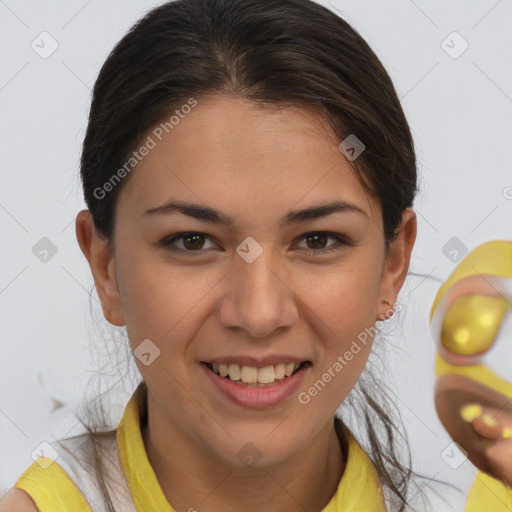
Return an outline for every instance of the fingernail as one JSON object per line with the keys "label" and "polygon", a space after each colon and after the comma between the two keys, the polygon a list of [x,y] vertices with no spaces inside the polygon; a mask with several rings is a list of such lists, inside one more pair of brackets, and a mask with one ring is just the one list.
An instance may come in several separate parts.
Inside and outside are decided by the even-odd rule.
{"label": "fingernail", "polygon": [[470,405],[465,405],[461,410],[461,417],[467,422],[472,422],[476,417],[480,416],[482,412],[481,407],[477,404],[468,404]]}
{"label": "fingernail", "polygon": [[512,428],[508,427],[504,427],[502,434],[503,438],[511,438],[512,436]]}
{"label": "fingernail", "polygon": [[484,414],[482,415],[482,419],[486,424],[488,426],[496,426],[497,424],[496,420],[493,417],[488,414]]}

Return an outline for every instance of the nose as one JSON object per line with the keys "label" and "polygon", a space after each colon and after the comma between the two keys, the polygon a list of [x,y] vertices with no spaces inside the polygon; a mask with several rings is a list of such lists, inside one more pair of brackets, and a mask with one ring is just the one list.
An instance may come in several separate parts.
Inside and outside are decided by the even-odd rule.
{"label": "nose", "polygon": [[271,336],[274,331],[294,325],[298,319],[298,309],[289,273],[284,270],[284,265],[280,265],[270,249],[265,249],[251,264],[236,254],[233,268],[226,277],[226,287],[218,307],[218,321],[226,328],[239,328],[245,330],[254,338],[265,338]]}

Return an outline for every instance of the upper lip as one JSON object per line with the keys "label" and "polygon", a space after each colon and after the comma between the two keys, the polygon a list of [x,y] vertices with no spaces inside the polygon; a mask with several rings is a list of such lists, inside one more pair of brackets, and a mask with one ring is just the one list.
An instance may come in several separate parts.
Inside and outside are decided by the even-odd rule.
{"label": "upper lip", "polygon": [[236,364],[243,366],[262,368],[279,364],[298,363],[309,362],[308,358],[303,358],[295,356],[274,354],[276,355],[270,355],[263,357],[258,357],[246,355],[241,355],[237,356],[231,355],[223,357],[221,356],[210,358],[203,361],[203,362],[208,363],[224,364],[228,365],[232,364]]}

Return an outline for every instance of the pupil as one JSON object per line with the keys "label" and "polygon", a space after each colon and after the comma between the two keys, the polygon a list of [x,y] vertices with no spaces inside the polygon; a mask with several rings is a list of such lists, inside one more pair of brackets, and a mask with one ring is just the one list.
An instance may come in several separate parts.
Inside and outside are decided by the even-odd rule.
{"label": "pupil", "polygon": [[[184,239],[184,246],[188,249],[195,249],[201,246],[201,239],[202,235],[196,234],[194,235],[188,235],[184,236],[183,241]],[[189,240],[194,240],[194,242],[193,243],[189,245]]]}
{"label": "pupil", "polygon": [[312,248],[323,248],[323,246],[327,237],[325,234],[320,234],[322,235],[310,235],[308,238],[308,240],[314,239],[314,243],[320,243],[320,245]]}

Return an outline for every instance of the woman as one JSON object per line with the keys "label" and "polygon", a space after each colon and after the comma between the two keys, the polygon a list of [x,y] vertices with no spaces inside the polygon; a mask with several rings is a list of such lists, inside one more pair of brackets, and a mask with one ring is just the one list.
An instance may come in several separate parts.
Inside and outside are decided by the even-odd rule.
{"label": "woman", "polygon": [[[366,511],[405,510],[411,471],[394,444],[399,431],[375,389],[361,379],[376,335],[375,323],[393,316],[393,306],[406,277],[416,234],[416,218],[412,206],[417,184],[414,143],[391,80],[373,51],[349,24],[329,10],[309,0],[180,0],[159,6],[144,17],[119,42],[103,66],[96,82],[81,162],[81,174],[88,210],[80,211],[76,220],[77,239],[92,271],[105,317],[113,325],[124,326],[143,380],[128,403],[118,429],[101,435],[92,428],[90,434],[61,443],[56,462],[45,456],[28,468],[2,503],[0,510],[261,511]],[[366,443],[360,442],[335,414],[353,390],[360,392],[361,429],[366,428]]]}

